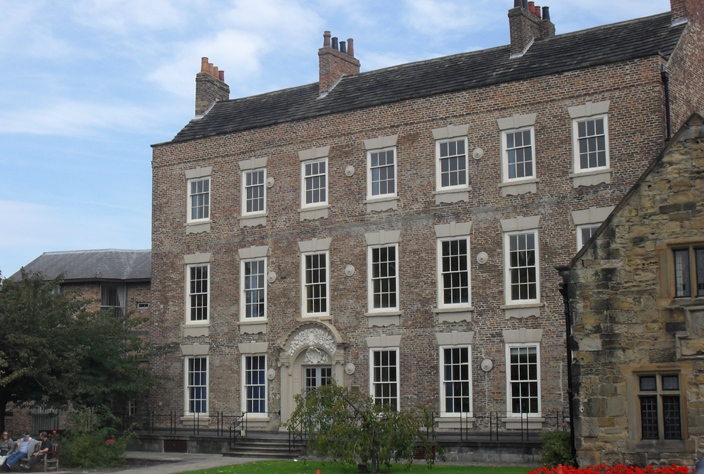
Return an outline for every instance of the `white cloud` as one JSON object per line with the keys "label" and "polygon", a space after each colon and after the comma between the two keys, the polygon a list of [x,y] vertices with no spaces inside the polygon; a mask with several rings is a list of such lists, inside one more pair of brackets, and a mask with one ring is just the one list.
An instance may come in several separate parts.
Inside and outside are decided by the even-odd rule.
{"label": "white cloud", "polygon": [[59,60],[73,55],[77,53],[76,49],[67,41],[56,36],[53,30],[56,19],[52,15],[49,7],[44,7],[41,3],[7,2],[2,4],[2,15],[0,15],[0,56],[11,56],[22,62],[13,66],[23,69],[29,67],[28,59],[48,59]]}
{"label": "white cloud", "polygon": [[16,110],[3,110],[0,114],[0,133],[9,134],[57,135],[62,136],[73,136],[90,134],[95,131],[104,130],[128,129],[139,130],[149,126],[154,120],[154,112],[131,105],[119,105],[82,102],[68,99],[60,99],[48,105],[34,108],[29,107]]}

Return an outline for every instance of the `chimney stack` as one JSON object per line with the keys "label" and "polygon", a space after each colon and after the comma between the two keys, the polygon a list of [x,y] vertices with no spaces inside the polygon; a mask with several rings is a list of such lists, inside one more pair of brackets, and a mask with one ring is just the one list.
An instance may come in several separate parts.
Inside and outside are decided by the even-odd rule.
{"label": "chimney stack", "polygon": [[202,116],[212,105],[216,101],[228,100],[230,91],[228,86],[224,81],[224,71],[219,70],[219,68],[208,62],[208,57],[203,57],[201,61],[201,70],[196,76],[196,91],[195,112],[196,116]]}
{"label": "chimney stack", "polygon": [[[550,21],[549,7],[546,6],[542,7],[542,19],[541,16],[541,7],[535,5],[534,1],[526,2],[526,0],[514,0],[514,7],[508,11],[510,30],[511,46],[510,51],[512,57],[523,55],[533,40],[553,36],[555,35],[555,25]],[[674,1],[704,1],[704,0],[671,0]]]}
{"label": "chimney stack", "polygon": [[701,23],[704,19],[704,0],[670,0],[672,16],[672,24],[686,21],[694,21]]}
{"label": "chimney stack", "polygon": [[331,33],[325,30],[323,47],[319,49],[319,91],[321,95],[328,93],[332,88],[343,76],[348,75],[356,74],[360,72],[360,62],[354,56],[354,46],[353,39],[348,39],[346,43],[343,41],[339,42],[339,50],[338,47],[338,37],[333,37],[331,43]]}

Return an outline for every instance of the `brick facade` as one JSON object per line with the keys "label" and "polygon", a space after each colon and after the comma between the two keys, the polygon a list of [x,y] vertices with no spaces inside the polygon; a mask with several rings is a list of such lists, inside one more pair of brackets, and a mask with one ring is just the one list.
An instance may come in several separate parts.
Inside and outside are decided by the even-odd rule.
{"label": "brick facade", "polygon": [[[509,414],[506,353],[507,343],[539,343],[540,411],[531,415],[538,425],[545,415],[568,410],[564,309],[555,266],[567,264],[577,250],[573,212],[616,205],[659,152],[666,137],[664,91],[661,79],[662,58],[650,56],[532,78],[437,94],[190,139],[153,146],[152,305],[150,335],[156,343],[174,342],[181,345],[181,353],[156,360],[153,369],[166,377],[164,388],[152,394],[151,407],[159,412],[178,411],[189,422],[185,390],[185,361],[194,356],[208,358],[208,413],[240,414],[244,409],[242,354],[266,353],[268,417],[260,419],[259,428],[276,429],[292,409],[292,396],[303,388],[303,367],[316,367],[305,348],[321,352],[337,383],[366,392],[370,390],[370,350],[379,347],[399,348],[399,403],[402,408],[421,403],[436,412],[441,410],[439,346],[455,337],[471,346],[472,402],[476,425],[483,426],[483,416],[497,411],[508,427],[517,419]],[[471,310],[449,313],[438,310],[437,226],[453,224],[470,224]],[[538,304],[506,308],[504,232],[523,221],[537,222],[540,282]],[[609,176],[582,182],[574,174],[572,143],[574,109],[593,107],[607,107],[610,156]],[[399,311],[376,315],[368,309],[368,233],[398,233]],[[536,179],[517,190],[502,182],[501,119],[534,114]],[[302,316],[301,242],[329,240],[329,317]],[[241,250],[266,247],[267,273],[275,273],[267,284],[267,319],[259,324],[241,323]],[[462,130],[466,139],[469,188],[455,196],[436,192],[436,143],[443,130]],[[397,197],[377,208],[367,197],[367,140],[395,140]],[[307,212],[301,205],[301,159],[322,154],[328,159],[328,205]],[[187,268],[194,260],[209,265],[209,315],[207,324],[187,324]],[[253,221],[242,215],[243,162],[267,163],[266,213]],[[193,175],[210,177],[210,216],[205,222],[189,222],[187,184]],[[447,416],[440,429],[456,428],[457,417]],[[485,358],[494,364],[488,372],[479,368]],[[673,70],[684,94],[689,85]],[[672,108],[683,117],[683,101]],[[677,48],[698,48],[685,41]]]}
{"label": "brick facade", "polygon": [[[567,284],[571,309],[575,431],[579,464],[693,465],[702,455],[701,436],[704,432],[702,395],[704,375],[704,335],[700,329],[704,312],[704,293],[695,288],[690,296],[676,294],[674,252],[704,247],[704,122],[700,115],[694,115],[609,218],[596,239],[563,272]],[[664,418],[665,403],[669,403],[668,420]],[[696,273],[701,280],[701,267]]]}

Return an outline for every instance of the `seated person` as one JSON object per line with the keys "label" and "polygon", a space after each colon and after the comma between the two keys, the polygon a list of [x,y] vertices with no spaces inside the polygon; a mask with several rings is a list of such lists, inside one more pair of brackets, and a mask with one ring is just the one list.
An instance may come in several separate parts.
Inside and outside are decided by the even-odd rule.
{"label": "seated person", "polygon": [[9,436],[8,432],[4,431],[0,437],[0,465],[4,464],[5,460],[10,452],[12,451],[15,445],[13,441]]}
{"label": "seated person", "polygon": [[10,453],[3,466],[5,471],[11,471],[12,466],[16,464],[21,458],[29,458],[34,451],[35,447],[38,443],[37,441],[31,438],[28,432],[24,432],[22,440],[17,441],[13,449]]}
{"label": "seated person", "polygon": [[31,457],[28,464],[28,467],[31,471],[38,462],[43,460],[45,456],[48,456],[48,452],[52,450],[52,442],[48,437],[46,432],[41,432],[40,437],[41,443],[39,451],[34,452]]}

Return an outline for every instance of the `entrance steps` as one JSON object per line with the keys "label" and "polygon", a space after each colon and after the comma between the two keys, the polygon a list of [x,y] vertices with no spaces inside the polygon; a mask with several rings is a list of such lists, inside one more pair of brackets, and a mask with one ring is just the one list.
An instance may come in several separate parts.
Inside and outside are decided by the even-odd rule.
{"label": "entrance steps", "polygon": [[224,456],[239,457],[250,457],[276,459],[292,459],[300,457],[303,452],[303,446],[297,445],[289,450],[288,435],[282,436],[271,433],[268,434],[259,432],[254,436],[249,436],[242,438],[238,438],[234,446],[228,451],[223,453]]}

